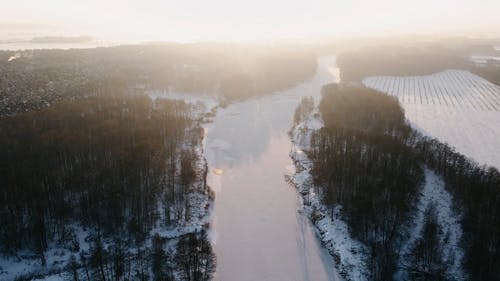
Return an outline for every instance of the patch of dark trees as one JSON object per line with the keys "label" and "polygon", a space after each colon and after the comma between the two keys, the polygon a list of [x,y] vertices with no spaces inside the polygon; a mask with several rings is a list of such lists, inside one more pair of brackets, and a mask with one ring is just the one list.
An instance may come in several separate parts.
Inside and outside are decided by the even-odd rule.
{"label": "patch of dark trees", "polygon": [[324,87],[322,100],[319,107],[326,126],[312,134],[310,150],[308,154],[313,161],[312,175],[315,183],[323,197],[324,203],[332,208],[332,213],[336,204],[342,204],[342,210],[353,237],[365,243],[370,249],[369,257],[370,280],[390,280],[397,266],[398,246],[403,238],[403,229],[405,222],[409,220],[413,204],[417,196],[418,189],[423,180],[423,171],[417,160],[417,155],[406,145],[410,138],[411,130],[404,121],[404,115],[395,99],[369,89],[353,87],[339,87],[335,84]]}
{"label": "patch of dark trees", "polygon": [[312,52],[297,46],[274,46],[206,43],[192,44],[160,44],[128,45],[102,48],[61,50],[0,51],[0,116],[41,109],[58,102],[106,93],[107,89],[118,90],[125,92],[141,92],[145,90],[170,90],[185,93],[220,95],[229,101],[247,98],[256,95],[265,95],[294,85],[314,75],[316,68],[316,59]]}
{"label": "patch of dark trees", "polygon": [[136,247],[132,256],[130,252],[130,246],[120,240],[115,240],[113,246],[106,248],[100,240],[96,241],[92,246],[88,255],[81,254],[79,258],[72,256],[70,262],[66,267],[68,276],[73,280],[82,280],[86,281],[97,280],[146,280],[163,281],[186,280],[195,281],[202,280],[206,281],[211,280],[215,269],[215,257],[205,231],[199,233],[191,233],[181,236],[175,246],[175,251],[165,250],[166,241],[157,234],[152,237],[150,247]]}
{"label": "patch of dark trees", "polygon": [[[482,167],[453,150],[450,146],[416,132],[406,123],[403,111],[396,98],[359,86],[344,84],[338,85],[332,84],[324,87],[319,107],[325,126],[313,133],[308,155],[313,162],[312,174],[315,185],[325,205],[333,210],[339,203],[342,207],[342,214],[348,225],[352,236],[367,245],[369,251],[367,263],[370,271],[369,280],[391,280],[399,266],[398,261],[402,244],[406,236],[405,227],[413,218],[416,201],[425,178],[423,168],[427,166],[443,176],[447,188],[454,197],[454,202],[462,216],[463,237],[462,246],[465,251],[464,268],[472,280],[498,280],[500,264],[500,173],[494,168]],[[435,211],[430,205],[425,216],[425,224],[421,233],[421,237],[413,247],[409,256],[405,258],[405,268],[410,274],[411,280],[446,280],[447,260],[439,254],[441,247],[438,237],[442,231],[437,223]]]}
{"label": "patch of dark trees", "polygon": [[340,54],[338,58],[337,63],[340,69],[341,81],[360,81],[364,78],[370,76],[384,75],[393,76],[404,76],[427,75],[449,69],[463,69],[467,65],[461,53],[457,53],[445,48],[425,48],[388,46],[386,47],[366,47],[359,50],[347,52]]}
{"label": "patch of dark trees", "polygon": [[[500,62],[495,60],[490,60],[484,65],[471,67],[469,70],[483,78],[497,85],[500,85]],[[500,52],[499,50],[497,56],[500,56]]]}
{"label": "patch of dark trees", "polygon": [[392,76],[413,76],[428,75],[449,69],[464,69],[482,77],[491,82],[500,85],[500,62],[493,60],[489,60],[484,64],[477,64],[470,60],[470,55],[496,56],[500,56],[500,51],[494,50],[492,46],[480,48],[469,43],[461,42],[462,46],[444,46],[433,44],[428,46],[410,47],[393,46],[377,47],[366,47],[353,51],[349,51],[342,53],[338,56],[337,63],[340,69],[340,74],[342,81],[359,82],[366,77],[383,75]]}
{"label": "patch of dark trees", "polygon": [[463,216],[461,223],[463,230],[462,244],[465,250],[464,267],[469,274],[470,280],[499,280],[500,276],[500,174],[497,168],[482,166],[461,154],[448,145],[430,137],[421,136],[415,149],[421,156],[421,161],[439,173],[444,178],[447,189],[454,197],[456,206]]}
{"label": "patch of dark trees", "polygon": [[[154,102],[146,96],[109,95],[64,102],[40,111],[34,111],[0,119],[0,217],[0,249],[3,254],[14,255],[21,251],[27,251],[37,255],[42,264],[46,263],[45,252],[54,244],[70,251],[77,256],[74,262],[74,270],[81,273],[81,268],[85,268],[87,277],[74,280],[131,280],[124,277],[125,266],[139,280],[151,280],[143,277],[145,273],[132,272],[138,268],[149,274],[148,265],[155,265],[155,253],[160,250],[160,238],[155,238],[158,249],[147,248],[145,241],[150,238],[152,231],[159,223],[168,229],[191,219],[189,195],[194,192],[208,194],[209,190],[204,181],[206,171],[197,167],[198,160],[195,148],[202,144],[202,130],[194,119],[191,106],[181,101],[159,99]],[[214,259],[205,234],[186,235],[179,243],[176,253],[166,255],[170,259],[175,255],[189,276],[203,272],[210,276]],[[89,252],[81,250],[76,226],[87,229],[89,234],[88,241],[92,246]],[[153,280],[173,280],[166,277],[157,277]],[[158,272],[168,272],[167,268],[160,268]],[[193,269],[192,266],[202,267],[206,269]],[[208,280],[201,278],[184,280]]]}

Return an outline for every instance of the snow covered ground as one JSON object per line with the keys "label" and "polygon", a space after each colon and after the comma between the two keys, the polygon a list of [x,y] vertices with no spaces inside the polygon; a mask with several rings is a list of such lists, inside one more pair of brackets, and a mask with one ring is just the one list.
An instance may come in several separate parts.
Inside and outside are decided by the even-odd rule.
{"label": "snow covered ground", "polygon": [[168,90],[162,90],[164,91],[156,90],[147,91],[147,95],[153,100],[160,98],[170,99],[175,100],[182,100],[187,103],[195,106],[195,108],[198,114],[202,114],[207,112],[211,110],[212,108],[217,107],[219,104],[217,97],[203,94],[197,94],[179,93],[174,91]]}
{"label": "snow covered ground", "polygon": [[366,263],[366,254],[368,251],[364,244],[354,239],[350,236],[347,224],[340,217],[341,206],[337,206],[333,216],[321,202],[313,187],[310,172],[312,165],[304,151],[308,149],[312,132],[323,127],[323,123],[317,111],[297,125],[293,127],[290,133],[293,145],[289,156],[293,159],[296,170],[294,174],[290,179],[302,196],[303,211],[308,217],[312,219],[317,230],[317,233],[323,244],[334,258],[339,272],[346,280],[354,280],[358,281],[367,280],[368,272]]}
{"label": "snow covered ground", "polygon": [[363,80],[363,85],[388,94],[397,97],[405,110],[405,115],[415,129],[419,130],[423,133],[437,138],[441,141],[447,143],[456,148],[458,152],[472,158],[481,164],[491,165],[500,168],[500,147],[499,143],[500,135],[500,87],[482,78],[467,71],[459,70],[449,70],[426,76],[412,76],[404,77],[384,76],[368,77]]}
{"label": "snow covered ground", "polygon": [[[53,242],[49,244],[49,250],[45,252],[46,266],[41,265],[39,257],[30,252],[20,252],[15,256],[0,256],[0,280],[4,281],[14,280],[19,277],[29,275],[52,275],[52,273],[57,273],[64,270],[64,268],[70,259],[71,255],[77,255],[64,247],[67,245],[59,245]],[[87,239],[89,235],[89,230],[83,228],[76,224],[71,226],[71,227],[81,250],[84,251],[88,251],[90,247],[90,244]],[[56,274],[47,279],[41,277],[36,280],[64,280],[62,276]]]}
{"label": "snow covered ground", "polygon": [[[443,257],[446,263],[450,263],[446,273],[451,280],[467,280],[461,266],[464,253],[459,244],[462,235],[462,231],[460,223],[460,215],[453,211],[452,195],[445,189],[445,185],[441,177],[430,170],[426,168],[425,173],[425,183],[422,189],[415,211],[415,217],[408,230],[409,236],[403,245],[400,255],[400,266],[404,267],[405,263],[404,257],[409,253],[412,247],[421,234],[424,223],[424,213],[429,204],[434,204],[437,216],[437,221],[443,231],[439,235],[439,239],[443,247]],[[405,280],[405,273],[399,270],[396,274],[396,280]]]}

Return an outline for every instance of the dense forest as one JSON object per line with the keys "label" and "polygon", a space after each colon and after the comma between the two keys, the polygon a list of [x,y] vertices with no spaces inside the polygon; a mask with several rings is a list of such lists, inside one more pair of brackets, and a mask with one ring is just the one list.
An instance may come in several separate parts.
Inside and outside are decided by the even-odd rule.
{"label": "dense forest", "polygon": [[217,95],[227,100],[243,99],[255,95],[264,95],[288,87],[313,76],[316,69],[316,59],[312,52],[302,47],[203,43],[195,44],[157,43],[159,44],[133,45],[88,49],[50,50],[0,51],[0,115],[8,115],[43,108],[60,101],[97,95],[118,89],[122,92],[142,92],[150,90],[168,90],[185,93]]}
{"label": "dense forest", "polygon": [[[426,137],[409,127],[397,99],[364,87],[350,84],[324,86],[319,108],[325,127],[313,132],[308,155],[314,164],[311,170],[315,187],[323,202],[333,212],[336,206],[342,206],[342,216],[348,224],[351,235],[369,248],[367,265],[370,273],[369,280],[391,280],[399,266],[397,262],[405,235],[406,225],[411,222],[420,190],[425,181],[423,168],[429,167],[444,177],[447,190],[453,195],[456,206],[463,213],[461,222],[464,234],[461,242],[465,252],[464,268],[472,280],[498,280],[500,264],[500,225],[497,217],[500,212],[500,173],[494,168],[481,167],[446,145],[434,139]],[[436,221],[435,210],[431,204],[425,212],[425,223],[418,239],[406,260],[410,280],[446,280],[451,277],[445,274],[448,259],[442,256],[442,245],[437,235],[442,231]]]}
{"label": "dense forest", "polygon": [[[0,249],[2,253],[15,256],[22,252],[50,268],[54,248],[60,249],[60,255],[71,255],[68,264],[55,268],[72,272],[73,280],[209,280],[214,269],[215,260],[203,226],[175,235],[168,232],[184,225],[196,225],[209,207],[211,194],[205,180],[207,172],[201,149],[203,132],[190,105],[180,101],[159,99],[154,102],[146,95],[106,95],[62,102],[45,109],[0,118],[0,162]],[[31,275],[27,275],[19,280],[31,280]]]}
{"label": "dense forest", "polygon": [[323,89],[323,97],[319,108],[326,126],[312,134],[309,154],[314,163],[312,174],[316,186],[320,187],[324,202],[333,209],[338,204],[343,205],[343,213],[353,236],[369,246],[371,253],[369,262],[371,275],[369,280],[389,280],[396,269],[398,245],[401,241],[404,223],[409,219],[411,210],[416,198],[418,189],[423,179],[423,172],[416,159],[416,155],[407,147],[407,142],[411,141],[411,130],[405,122],[403,113],[400,109],[396,99],[366,88],[346,87],[339,88],[335,85],[329,85]]}

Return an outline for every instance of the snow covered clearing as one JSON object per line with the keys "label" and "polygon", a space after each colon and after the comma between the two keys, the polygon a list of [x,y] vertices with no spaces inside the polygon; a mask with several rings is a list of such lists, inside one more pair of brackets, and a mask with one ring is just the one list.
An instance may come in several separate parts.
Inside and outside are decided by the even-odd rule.
{"label": "snow covered clearing", "polygon": [[[64,270],[72,255],[78,256],[69,249],[67,243],[59,244],[53,242],[49,244],[49,250],[45,252],[46,266],[41,265],[39,256],[35,255],[27,251],[18,253],[16,256],[0,256],[0,280],[14,280],[19,277],[26,276],[40,276],[49,275],[53,273],[58,273]],[[78,243],[80,250],[84,251],[88,251],[90,247],[89,241],[87,238],[90,234],[88,229],[83,228],[77,224],[73,224],[72,229],[72,233],[75,235],[74,238]],[[65,280],[61,277],[57,279],[58,274],[48,279],[39,279],[42,280]]]}
{"label": "snow covered clearing", "polygon": [[449,144],[457,149],[457,151],[473,159],[481,164],[485,164],[500,167],[500,146],[498,142],[500,138],[500,87],[482,78],[467,71],[459,70],[449,70],[426,76],[412,76],[404,77],[384,76],[368,77],[363,80],[364,85],[387,94],[397,97],[404,108],[406,117],[415,129]]}
{"label": "snow covered clearing", "polygon": [[[424,222],[424,216],[426,209],[430,203],[434,205],[437,216],[437,220],[442,230],[439,236],[439,240],[443,246],[443,256],[445,263],[450,264],[446,273],[450,280],[467,280],[461,266],[464,253],[459,244],[462,235],[462,231],[460,223],[460,214],[454,212],[451,194],[445,189],[445,185],[441,177],[429,169],[425,169],[425,183],[421,191],[420,197],[416,206],[415,217],[412,223],[408,228],[408,232],[409,236],[402,246],[400,257],[400,266],[405,267],[405,255],[409,254],[416,241],[420,237]],[[395,276],[397,280],[405,280],[405,272],[401,270]]]}
{"label": "snow covered clearing", "polygon": [[204,94],[194,94],[180,93],[169,90],[159,91],[161,90],[155,90],[153,91],[148,91],[147,94],[153,101],[159,98],[163,98],[175,100],[182,100],[187,103],[195,106],[197,113],[202,113],[207,112],[213,108],[218,106],[220,104],[215,97]]}
{"label": "snow covered clearing", "polygon": [[366,254],[369,252],[365,245],[351,237],[347,225],[340,216],[341,206],[337,206],[333,214],[334,217],[320,201],[319,196],[315,193],[310,172],[312,165],[304,151],[308,149],[312,132],[323,127],[323,123],[317,110],[307,118],[292,128],[290,133],[293,146],[290,155],[295,165],[296,170],[294,175],[290,178],[291,182],[295,185],[302,197],[303,211],[313,222],[316,228],[319,237],[323,244],[334,258],[339,273],[347,280],[367,280],[368,272],[366,262]]}

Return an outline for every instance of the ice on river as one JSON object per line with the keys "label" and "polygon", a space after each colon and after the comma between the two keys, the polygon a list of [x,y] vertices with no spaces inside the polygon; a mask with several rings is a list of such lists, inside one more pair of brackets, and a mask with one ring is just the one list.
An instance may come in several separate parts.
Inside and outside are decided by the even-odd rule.
{"label": "ice on river", "polygon": [[313,79],[290,90],[281,92],[271,96],[251,99],[244,102],[232,104],[226,108],[219,110],[213,122],[207,125],[207,132],[205,140],[205,153],[211,172],[208,176],[208,182],[216,192],[213,216],[212,237],[217,258],[217,269],[215,279],[223,281],[284,280],[290,281],[297,280],[338,280],[334,267],[333,259],[321,245],[308,219],[298,212],[300,204],[296,190],[285,182],[284,176],[291,173],[292,162],[289,156],[291,144],[287,131],[291,128],[294,110],[303,96],[319,96],[321,87],[325,84],[334,80],[332,69],[335,65],[335,58],[319,59],[318,72]]}

